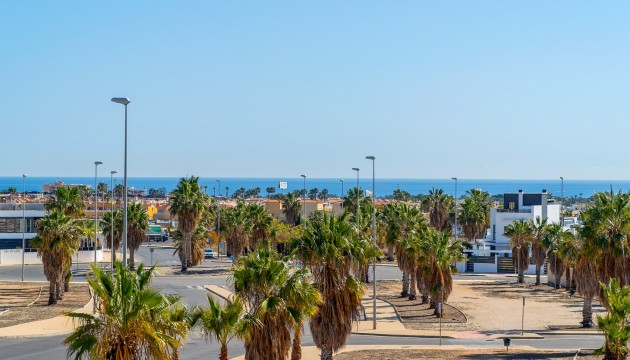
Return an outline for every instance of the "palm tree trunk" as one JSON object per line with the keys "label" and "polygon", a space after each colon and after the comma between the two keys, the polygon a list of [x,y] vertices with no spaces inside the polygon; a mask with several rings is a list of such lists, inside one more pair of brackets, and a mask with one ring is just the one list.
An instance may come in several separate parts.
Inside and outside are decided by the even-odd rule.
{"label": "palm tree trunk", "polygon": [[61,280],[56,283],[56,292],[57,300],[63,300],[64,291],[64,287],[63,280]]}
{"label": "palm tree trunk", "polygon": [[583,308],[583,312],[582,310],[583,316],[582,327],[585,328],[590,328],[593,326],[592,317],[592,298],[586,296],[584,297]]}
{"label": "palm tree trunk", "polygon": [[370,283],[369,278],[369,270],[370,266],[368,263],[363,270],[365,274],[365,283],[368,284]]}
{"label": "palm tree trunk", "polygon": [[219,360],[229,360],[227,344],[221,344],[220,354],[219,356]]}
{"label": "palm tree trunk", "polygon": [[56,294],[57,286],[55,282],[54,281],[50,281],[49,288],[49,296],[48,305],[56,305],[57,303],[57,298]]}
{"label": "palm tree trunk", "polygon": [[416,272],[417,271],[413,270],[411,271],[410,272],[410,285],[409,283],[410,288],[408,300],[416,300]]}
{"label": "palm tree trunk", "polygon": [[294,337],[291,350],[291,360],[301,360],[302,355],[301,350],[301,326],[297,327],[296,326],[294,333]]}
{"label": "palm tree trunk", "polygon": [[389,245],[391,246],[388,246],[387,261],[391,262],[395,260],[394,255],[393,246]]}
{"label": "palm tree trunk", "polygon": [[566,283],[565,288],[568,290],[570,290],[572,281],[572,278],[571,267],[567,267],[566,270],[565,275],[566,273]]}
{"label": "palm tree trunk", "polygon": [[64,279],[64,292],[68,292],[70,289],[70,281],[72,277],[71,271],[69,271],[65,274]]}
{"label": "palm tree trunk", "polygon": [[332,360],[333,358],[333,353],[332,348],[330,345],[326,344],[322,344],[320,360]]}
{"label": "palm tree trunk", "polygon": [[405,297],[408,296],[409,284],[409,280],[406,273],[404,272],[403,271],[402,284],[402,288],[401,297]]}
{"label": "palm tree trunk", "polygon": [[130,267],[128,268],[133,270],[135,267],[135,252],[132,246],[131,248],[130,246],[129,251],[130,255],[129,262],[128,266]]}
{"label": "palm tree trunk", "polygon": [[520,285],[520,283],[524,283],[524,270],[521,268],[519,268],[518,273],[518,279],[517,281]]}
{"label": "palm tree trunk", "polygon": [[562,272],[558,271],[554,273],[555,280],[554,287],[556,289],[560,289],[561,282]]}
{"label": "palm tree trunk", "polygon": [[571,269],[573,276],[571,277],[570,290],[572,291],[576,291],[576,281],[575,270],[572,266]]}
{"label": "palm tree trunk", "polygon": [[537,265],[536,264],[535,272],[536,276],[536,280],[535,285],[540,285],[540,284],[541,266]]}

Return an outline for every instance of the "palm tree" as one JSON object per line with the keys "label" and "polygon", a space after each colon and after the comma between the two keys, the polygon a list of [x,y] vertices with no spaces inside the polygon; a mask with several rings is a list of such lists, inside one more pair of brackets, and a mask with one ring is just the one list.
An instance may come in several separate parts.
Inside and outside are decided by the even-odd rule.
{"label": "palm tree", "polygon": [[357,266],[353,257],[353,249],[356,245],[357,237],[351,226],[346,220],[345,214],[338,217],[325,214],[309,222],[302,236],[293,240],[291,246],[294,256],[302,262],[306,268],[312,272],[315,284],[322,296],[323,301],[316,315],[311,319],[310,324],[311,331],[315,345],[321,349],[321,360],[331,360],[334,352],[343,347],[351,333],[353,320],[358,318],[364,288],[359,279],[351,274]]}
{"label": "palm tree", "polygon": [[145,239],[148,228],[148,216],[146,211],[140,203],[133,203],[128,205],[128,209],[127,214],[128,218],[127,229],[128,241],[127,245],[130,253],[130,258],[129,265],[130,269],[133,269],[135,265],[135,251],[137,251],[142,243]]}
{"label": "palm tree", "polygon": [[244,250],[249,247],[253,224],[250,219],[247,206],[244,202],[239,202],[236,207],[225,209],[222,224],[225,230],[225,240],[227,244],[227,253],[234,256],[235,258],[243,254]]}
{"label": "palm tree", "polygon": [[78,221],[57,210],[52,210],[51,213],[38,220],[38,235],[30,241],[30,245],[38,250],[38,255],[42,260],[45,275],[49,283],[49,296],[48,305],[54,305],[63,297],[65,277],[70,272],[70,268],[72,264],[72,256],[78,248],[81,239],[84,234],[84,228]]}
{"label": "palm tree", "polygon": [[609,307],[608,313],[604,316],[597,315],[597,320],[598,326],[604,334],[605,344],[595,352],[598,355],[604,355],[604,360],[623,360],[627,358],[628,354],[628,343],[630,339],[630,286],[621,286],[617,279],[611,279],[609,285],[599,283],[603,290],[604,296]]}
{"label": "palm tree", "polygon": [[[216,214],[212,207],[208,207],[203,213],[201,220],[197,224],[191,236],[191,266],[196,266],[202,263],[205,257],[205,249],[210,245],[209,238],[211,242],[211,230],[215,225]],[[184,260],[182,233],[178,230],[176,230],[173,235],[175,249],[172,255],[177,254],[182,262]]]}
{"label": "palm tree", "polygon": [[290,193],[282,198],[282,204],[283,206],[282,211],[285,216],[285,222],[290,225],[296,225],[298,220],[298,215],[300,214],[302,206],[298,197],[294,193]]}
{"label": "palm tree", "polygon": [[535,221],[530,219],[529,224],[532,259],[535,266],[536,281],[534,285],[540,285],[540,281],[541,269],[547,259],[547,249],[543,240],[546,236],[546,234],[549,229],[549,225],[547,222],[547,218],[541,219],[540,217],[536,217]]}
{"label": "palm tree", "polygon": [[530,260],[529,253],[529,248],[531,244],[530,234],[531,234],[529,223],[523,219],[519,219],[506,226],[504,231],[504,235],[510,237],[510,242],[512,245],[512,260],[514,268],[518,271],[518,283],[524,283],[524,271],[528,269]]}
{"label": "palm tree", "polygon": [[489,193],[478,189],[471,189],[466,192],[467,196],[461,206],[459,218],[463,231],[465,237],[469,243],[473,243],[477,239],[482,238],[485,236],[489,223],[490,210],[491,206],[491,201]]}
{"label": "palm tree", "polygon": [[196,308],[193,314],[194,327],[198,328],[207,340],[216,339],[221,345],[219,360],[229,360],[227,344],[235,337],[240,338],[244,338],[246,333],[246,323],[243,318],[243,304],[237,299],[234,301],[225,301],[222,305],[210,295],[207,296],[208,304],[208,308]]}
{"label": "palm tree", "polygon": [[307,269],[299,269],[281,258],[277,252],[269,248],[268,244],[263,244],[255,251],[250,253],[245,257],[238,257],[232,269],[232,279],[237,297],[242,300],[247,312],[245,316],[251,319],[256,319],[258,326],[248,326],[245,341],[245,360],[259,359],[282,360],[287,358],[291,345],[291,331],[294,330],[299,318],[303,319],[304,315],[296,315],[301,312],[311,314],[316,311],[321,299],[316,289],[311,284],[311,278]]}
{"label": "palm tree", "polygon": [[443,189],[432,188],[429,192],[428,196],[423,200],[429,207],[429,211],[430,225],[439,231],[444,231],[450,228],[450,221],[451,223],[450,214],[454,204],[454,200],[452,196],[445,194]]}
{"label": "palm tree", "polygon": [[[121,243],[122,238],[123,220],[123,212],[117,209],[112,212],[105,212],[103,215],[103,219],[101,223],[103,224],[103,234],[106,238],[109,243],[109,246],[115,250],[119,248]],[[116,254],[114,250],[113,254],[115,262],[115,259]],[[111,243],[112,237],[112,231],[113,233],[113,244]],[[113,221],[111,220],[113,215]]]}
{"label": "palm tree", "polygon": [[46,210],[50,212],[56,210],[63,212],[64,214],[77,219],[85,217],[85,206],[81,189],[77,187],[61,187],[56,190],[53,196],[51,196],[45,205]]}
{"label": "palm tree", "polygon": [[183,246],[186,261],[182,261],[182,267],[181,271],[186,271],[191,264],[191,253],[192,249],[191,242],[192,233],[195,229],[203,214],[207,207],[207,197],[203,192],[197,177],[192,176],[189,178],[181,178],[175,190],[171,193],[170,202],[170,208],[171,214],[176,214],[178,221],[178,230],[182,232],[184,247]]}
{"label": "palm tree", "polygon": [[566,267],[566,265],[563,259],[563,255],[562,251],[565,247],[565,240],[567,237],[568,232],[565,232],[560,224],[552,223],[549,226],[542,241],[543,245],[547,252],[547,256],[549,260],[549,269],[554,275],[554,285],[555,289],[559,289],[562,275]]}
{"label": "palm tree", "polygon": [[247,206],[247,214],[249,218],[252,223],[252,227],[250,243],[250,248],[255,248],[259,241],[265,240],[269,235],[269,233],[273,218],[266,210],[263,206],[256,204],[251,204]]}
{"label": "palm tree", "polygon": [[124,360],[147,358],[159,360],[175,359],[179,358],[178,348],[182,346],[190,324],[186,313],[178,303],[180,296],[172,294],[164,295],[151,285],[151,279],[154,267],[145,271],[142,263],[136,271],[122,267],[121,263],[116,262],[114,274],[108,273],[96,266],[91,267],[94,276],[88,277],[88,282],[99,305],[99,313],[95,315],[83,313],[71,313],[65,314],[81,323],[63,342],[68,346],[67,352],[68,358],[80,359],[85,357],[93,359]]}

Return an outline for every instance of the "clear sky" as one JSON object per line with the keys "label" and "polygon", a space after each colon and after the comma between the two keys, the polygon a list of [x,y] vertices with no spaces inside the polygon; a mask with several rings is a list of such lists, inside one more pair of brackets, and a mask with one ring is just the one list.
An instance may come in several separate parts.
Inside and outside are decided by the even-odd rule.
{"label": "clear sky", "polygon": [[0,3],[0,151],[2,155],[0,176],[91,176],[95,159],[105,162],[100,171],[123,170],[123,106],[109,102],[113,96],[129,97],[129,176],[297,177],[353,177],[352,167],[370,168],[366,155],[376,155],[377,177],[400,178],[517,178],[629,179],[630,82],[630,2],[626,1],[337,1],[8,1]]}

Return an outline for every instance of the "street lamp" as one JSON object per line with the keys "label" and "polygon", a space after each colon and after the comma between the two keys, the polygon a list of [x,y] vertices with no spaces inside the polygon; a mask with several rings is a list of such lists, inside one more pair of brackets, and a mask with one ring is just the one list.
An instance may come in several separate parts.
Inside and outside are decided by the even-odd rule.
{"label": "street lamp", "polygon": [[123,190],[123,237],[122,241],[123,259],[123,266],[127,268],[127,121],[127,107],[131,100],[127,98],[112,98],[111,101],[115,103],[121,104],[125,106],[125,124],[124,147],[124,167]]}
{"label": "street lamp", "polygon": [[[217,247],[218,255],[218,260],[220,260],[221,250],[220,226],[221,222],[221,210],[220,201],[219,203],[217,199],[218,213],[218,224],[217,228],[218,248]],[[218,186],[219,194],[221,194],[221,184],[220,180],[216,180],[217,183],[218,181]]]}
{"label": "street lamp", "polygon": [[343,205],[344,189],[344,179],[340,179],[341,185],[341,194],[340,199],[342,200],[341,202],[341,206],[343,209]]}
{"label": "street lamp", "polygon": [[114,194],[113,175],[118,173],[116,171],[110,171],[110,175],[111,199],[111,206],[110,211],[111,215],[110,220],[110,236],[111,258],[111,267],[112,275],[114,272],[114,260],[115,256],[114,241],[113,235],[114,231],[114,214],[113,210],[114,206]]}
{"label": "street lamp", "polygon": [[[376,218],[375,195],[375,156],[366,156],[366,159],[372,160],[373,166],[373,173],[372,196],[373,215],[372,224],[372,234],[373,246],[376,251]],[[376,254],[373,260],[373,329],[376,329],[376,267]]]}
{"label": "street lamp", "polygon": [[303,220],[302,218],[304,228],[306,228],[306,215],[305,211],[306,195],[306,188],[305,183],[306,175],[301,175],[301,176],[303,179],[304,185],[303,190],[304,188],[303,201],[303,215],[302,213]]}
{"label": "street lamp", "polygon": [[560,220],[563,227],[564,225],[564,215],[562,212],[562,207],[564,204],[564,179],[561,175],[560,178],[560,202]]}
{"label": "street lamp", "polygon": [[98,166],[104,164],[100,161],[96,161],[94,162],[95,168],[95,196],[94,225],[95,229],[94,230],[94,243],[93,241],[94,249],[94,263],[96,267],[97,259],[97,243],[98,221],[98,193],[97,172]]}
{"label": "street lamp", "polygon": [[25,216],[26,196],[25,183],[25,179],[28,175],[26,174],[22,174],[23,180],[23,200],[22,205],[23,211],[23,215],[22,248],[22,268],[21,266],[22,274],[22,281],[24,281],[24,277],[25,255],[26,243],[25,239],[26,225]]}
{"label": "street lamp", "polygon": [[352,170],[356,171],[357,175],[357,199],[356,216],[357,228],[359,225],[359,218],[360,202],[361,194],[359,184],[359,175],[360,169],[358,168],[352,168]]}
{"label": "street lamp", "polygon": [[455,193],[454,197],[455,215],[455,223],[454,236],[456,240],[458,236],[458,211],[457,204],[458,206],[457,197],[457,192],[458,178],[454,177],[450,178],[455,181]]}

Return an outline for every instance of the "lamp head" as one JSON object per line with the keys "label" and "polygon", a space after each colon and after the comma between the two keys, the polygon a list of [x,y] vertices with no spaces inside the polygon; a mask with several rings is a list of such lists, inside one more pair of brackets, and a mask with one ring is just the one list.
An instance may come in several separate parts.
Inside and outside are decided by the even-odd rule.
{"label": "lamp head", "polygon": [[127,105],[130,103],[130,99],[128,98],[115,98],[117,97],[111,99],[111,101],[115,103],[121,104],[126,106]]}
{"label": "lamp head", "polygon": [[451,179],[457,181],[458,179],[456,177],[452,177]]}
{"label": "lamp head", "polygon": [[345,179],[340,179],[340,183],[341,181],[343,184],[344,180]]}
{"label": "lamp head", "polygon": [[301,177],[306,178],[306,175],[300,175]]}
{"label": "lamp head", "polygon": [[366,156],[366,159],[373,160],[375,160],[375,157],[373,156]]}
{"label": "lamp head", "polygon": [[110,174],[112,175],[117,174],[117,171],[112,170],[111,172],[110,170]]}
{"label": "lamp head", "polygon": [[563,177],[561,175],[560,179],[563,180]]}
{"label": "lamp head", "polygon": [[27,174],[23,174],[22,177],[25,178],[29,175]]}
{"label": "lamp head", "polygon": [[95,166],[101,165],[104,164],[100,161],[96,161],[94,162]]}
{"label": "lamp head", "polygon": [[352,170],[357,171],[361,170],[358,168],[352,168]]}

